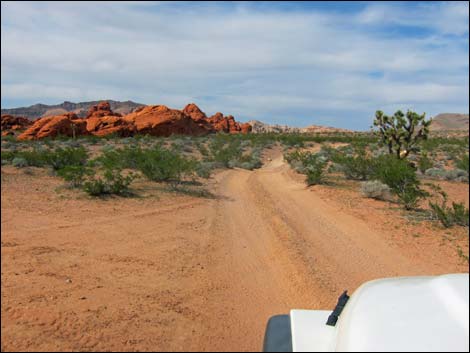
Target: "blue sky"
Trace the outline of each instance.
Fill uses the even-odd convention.
[[[295,126],[315,124],[367,130],[377,109],[391,113],[397,109],[412,109],[433,116],[442,112],[469,113],[469,10],[467,2],[215,2],[206,3],[178,2],[17,2],[1,1],[1,107],[6,108],[31,105],[36,103],[57,104],[66,100],[75,102],[101,99],[130,100],[147,104],[163,104],[179,109],[189,102],[196,102],[208,115],[220,111],[244,122],[252,119]]]

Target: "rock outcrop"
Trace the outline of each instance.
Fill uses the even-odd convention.
[[[24,117],[10,115],[8,114],[3,114],[5,115],[1,115],[1,128],[2,132],[9,131],[13,134],[12,130],[21,130],[25,129],[34,123],[30,120]]]
[[[86,119],[93,118],[97,118],[107,116],[115,116],[119,117],[122,115],[118,113],[114,113],[111,109],[109,102],[101,102],[98,104],[90,107],[86,116]]]
[[[119,116],[105,116],[101,117],[92,117],[85,119],[86,123],[86,129],[88,133],[93,135],[102,137],[107,135],[114,134],[121,137],[126,137],[133,136],[136,130],[134,125],[130,123],[123,118]]]
[[[183,112],[185,114],[192,118],[194,121],[199,122],[203,122],[207,120],[207,117],[205,113],[201,111],[199,107],[195,104],[194,103],[190,103],[184,107]]]
[[[18,140],[32,140],[58,136],[58,135],[71,137],[75,136],[86,135],[88,134],[86,127],[86,120],[78,118],[77,114],[71,113],[49,117],[45,117],[37,120],[24,132],[18,136]]]
[[[207,119],[208,121],[213,127],[217,132],[234,133],[247,133],[251,131],[251,125],[247,124],[240,124],[236,121],[232,115],[227,116],[223,116],[223,113],[218,112]]]
[[[137,109],[136,111],[125,116],[124,119],[134,125],[137,133],[142,134],[147,134],[155,136],[169,136],[173,134],[192,135],[198,136],[206,134],[211,131],[203,125],[199,124],[189,116],[182,111],[174,109],[171,109],[163,105],[154,105]]]
[[[101,102],[89,109],[88,113],[84,119],[80,118],[75,113],[70,113],[38,119],[29,129],[18,137],[25,140],[40,139],[46,137],[54,137],[58,135],[72,136],[87,135],[103,136],[113,134],[123,137],[131,136],[135,134],[147,134],[155,136],[169,136],[175,134],[198,136],[216,132],[237,133],[250,133],[251,125],[237,123],[232,115],[224,116],[220,112],[209,118],[194,104],[189,104],[182,110],[171,109],[163,105],[146,106],[138,108],[133,112],[124,116],[112,111],[109,102]]]

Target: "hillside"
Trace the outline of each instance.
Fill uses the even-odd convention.
[[[469,116],[470,115],[466,114],[443,113],[435,116],[431,125],[431,131],[447,131],[452,130],[469,131]]]
[[[66,101],[57,105],[36,104],[28,107],[23,107],[8,109],[1,109],[1,113],[2,115],[6,114],[26,117],[30,119],[35,119],[41,117],[59,115],[71,112],[75,113],[80,117],[84,117],[92,106],[96,105],[101,101],[92,101],[75,103]],[[145,105],[130,101],[119,101],[107,100],[110,104],[111,109],[115,112],[124,115],[129,114],[137,108]]]

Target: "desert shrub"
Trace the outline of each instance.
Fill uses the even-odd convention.
[[[457,168],[465,171],[468,173],[470,172],[469,167],[469,156],[468,154],[464,154],[461,158],[457,160],[456,165]]]
[[[429,205],[433,214],[441,223],[444,227],[448,228],[454,225],[469,226],[469,211],[463,203],[459,203],[453,202],[451,207],[447,206],[447,194],[443,191],[439,189],[439,193],[442,197],[442,201],[440,205],[436,202],[429,202]]]
[[[84,147],[74,148],[68,147],[64,149],[60,148],[55,148],[55,151],[47,153],[45,158],[47,164],[51,166],[55,170],[59,170],[65,167],[70,166],[81,166],[85,165],[88,157],[88,153]]]
[[[374,176],[376,179],[389,186],[393,194],[397,196],[399,200],[404,206],[408,210],[415,208],[420,200],[428,195],[428,193],[420,188],[420,184],[413,167],[407,161],[393,157],[393,155],[384,155],[374,160]]]
[[[115,169],[106,169],[104,172],[103,177],[96,176],[88,179],[83,182],[83,190],[92,196],[99,196],[108,194],[125,195],[129,194],[129,187],[132,182],[136,176],[133,174],[123,176],[121,170]]]
[[[210,178],[211,173],[215,166],[214,163],[208,162],[201,162],[196,165],[195,170],[196,173],[199,177],[207,179]]]
[[[16,157],[20,157],[27,161],[27,165],[29,166],[42,167],[48,164],[48,163],[50,152],[46,150],[41,150],[36,148],[30,151],[20,151],[16,153]]]
[[[214,161],[218,162],[222,164],[226,167],[230,167],[230,160],[232,165],[240,158],[242,153],[240,145],[240,141],[236,140],[232,140],[227,143],[219,137],[210,142],[210,159]]]
[[[259,151],[255,150],[253,152],[249,154],[241,155],[238,159],[230,161],[229,164],[230,167],[236,167],[244,169],[251,170],[259,168],[263,165],[262,164],[260,157]]]
[[[445,179],[446,171],[443,169],[433,167],[433,168],[426,169],[424,174],[430,178]]]
[[[418,161],[418,169],[423,173],[427,172],[425,171],[433,167],[433,163],[426,152],[423,152],[420,157]]]
[[[366,181],[362,183],[361,187],[361,191],[363,195],[369,198],[372,198],[381,200],[385,200],[389,199],[390,195],[390,187],[387,185],[377,180],[373,180],[371,181]]]
[[[198,144],[198,148],[200,153],[201,153],[201,155],[205,157],[209,156],[209,151],[205,145],[201,143],[202,144]]]
[[[15,167],[20,168],[27,167],[28,165],[28,163],[26,159],[22,157],[14,157],[12,160],[12,165]]]
[[[438,168],[430,168],[425,171],[425,175],[428,177],[436,179],[455,181],[468,181],[468,174],[469,173],[464,170],[458,169],[450,170],[446,170]]]
[[[107,153],[111,152],[115,150],[115,146],[111,145],[105,145],[101,148],[101,152],[105,154],[106,153]]]
[[[57,171],[57,175],[63,178],[67,182],[68,182],[71,187],[77,188],[82,186],[84,182],[86,177],[93,174],[93,170],[91,168],[81,165],[76,166],[67,166]]]
[[[137,169],[141,171],[149,180],[156,181],[160,181],[179,180],[185,176],[193,175],[197,162],[194,160],[188,159],[173,151],[163,149],[163,148],[156,147],[151,149],[143,151],[143,153],[137,156]]]
[[[322,183],[324,178],[324,174],[327,164],[327,159],[321,155],[308,152],[299,152],[298,150],[284,155],[284,159],[296,170],[307,176],[306,181],[307,185],[314,185]]]
[[[316,158],[310,162],[305,168],[305,172],[307,177],[306,181],[308,186],[313,185],[319,184],[323,181],[324,175],[324,171],[326,166],[326,162],[320,160],[320,159]]]
[[[343,153],[335,153],[332,157],[333,162],[341,166],[341,171],[345,174],[346,178],[354,180],[367,180],[373,173],[373,164],[371,158],[367,157],[364,150],[361,153],[353,156],[350,156]]]

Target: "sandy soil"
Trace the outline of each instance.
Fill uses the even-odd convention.
[[[269,163],[257,171],[231,170],[218,173],[208,185],[217,197],[209,199],[162,193],[141,198],[94,200],[60,188],[63,182],[38,169],[29,175],[10,167],[2,167],[1,304],[2,350],[119,350],[226,350],[260,350],[266,321],[272,315],[288,312],[291,308],[330,309],[336,302],[337,297],[345,288],[351,292],[365,281],[388,276],[423,275],[468,271],[468,263],[456,251],[458,246],[468,257],[468,229],[455,227],[450,232],[428,222],[410,222],[388,203],[362,198],[356,190],[321,186],[309,188],[285,164],[278,150],[272,150]]]

